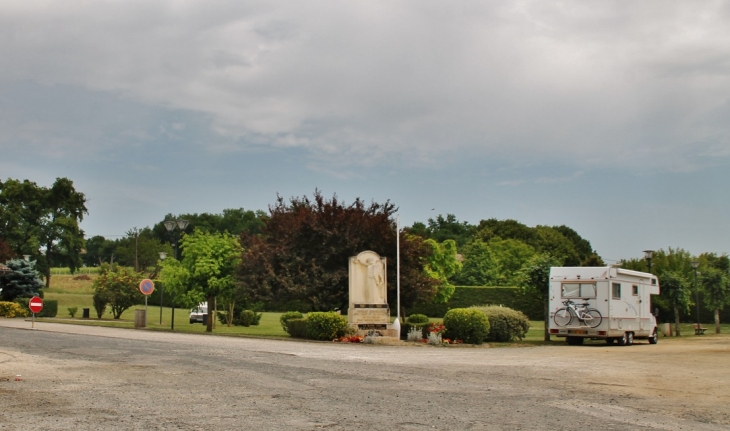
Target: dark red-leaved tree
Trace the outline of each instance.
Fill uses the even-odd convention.
[[[15,255],[10,247],[7,242],[5,242],[1,237],[0,240],[0,263],[3,263],[15,257]]]
[[[359,199],[346,206],[335,196],[329,200],[323,197],[320,191],[316,191],[311,201],[308,197],[294,198],[287,202],[279,196],[275,205],[269,208],[270,215],[260,236],[245,234],[240,239],[245,251],[237,277],[241,292],[251,301],[275,302],[280,304],[295,301],[312,310],[348,309],[348,259],[363,251],[371,250],[387,258],[388,300],[393,309],[396,304],[396,229],[393,215],[397,208],[391,203],[367,205]],[[423,272],[424,262],[431,251],[420,237],[401,233],[401,305],[407,307],[418,301],[429,301],[435,292],[435,282]]]

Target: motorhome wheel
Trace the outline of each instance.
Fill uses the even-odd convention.
[[[655,328],[652,335],[649,339],[649,343],[652,344],[657,344],[658,342],[658,333],[656,328]]]

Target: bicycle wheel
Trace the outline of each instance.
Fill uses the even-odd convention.
[[[569,309],[564,307],[557,310],[554,315],[554,321],[557,326],[565,326],[569,325],[572,321],[573,317]]]
[[[594,328],[600,325],[602,320],[602,315],[598,310],[594,309],[588,309],[584,315],[584,320],[587,326]]]

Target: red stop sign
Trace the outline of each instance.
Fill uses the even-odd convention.
[[[32,313],[38,313],[42,310],[43,306],[43,302],[41,298],[37,296],[34,296],[29,302],[29,307]]]

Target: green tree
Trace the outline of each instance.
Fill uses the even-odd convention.
[[[704,303],[714,312],[715,332],[719,334],[721,332],[720,327],[720,313],[730,300],[730,280],[727,273],[719,269],[711,267],[707,267],[702,271],[700,280],[704,293]]]
[[[458,273],[462,269],[462,264],[457,257],[457,248],[456,243],[453,239],[448,239],[441,243],[439,243],[432,239],[428,239],[424,242],[431,248],[431,252],[424,269],[428,276],[438,281],[435,294],[433,298],[433,302],[438,303],[446,303],[455,291],[455,286],[449,282],[449,279]]]
[[[34,182],[9,179],[4,183],[0,182],[0,234],[9,243],[17,256],[26,254],[36,257],[40,267],[45,272],[46,286],[50,284],[50,268],[55,265],[68,266],[72,272],[81,264],[81,252],[84,248],[84,235],[79,225],[87,211],[84,194],[76,191],[71,180],[64,178],[57,178],[51,188],[40,187]],[[43,255],[38,254],[40,247],[45,249]]]
[[[443,242],[450,239],[455,241],[456,245],[460,247],[466,244],[471,238],[475,231],[475,227],[466,222],[459,222],[453,214],[448,214],[445,218],[439,214],[436,219],[428,218],[428,226],[426,227],[421,223],[414,223],[411,229],[411,234],[419,234],[427,239],[432,239],[439,243]]]
[[[674,313],[675,321],[675,335],[680,337],[680,318],[682,312],[688,312],[692,302],[691,295],[691,290],[688,282],[684,275],[678,270],[664,270],[660,277],[661,294],[667,301]]]
[[[545,324],[544,341],[550,341],[550,336],[548,327],[549,319],[549,285],[550,281],[549,276],[551,267],[560,265],[559,260],[547,254],[543,253],[534,256],[524,265],[520,272],[520,282],[519,287],[525,294],[539,296],[544,304],[544,320]]]
[[[148,228],[138,229],[136,227],[127,231],[127,236],[118,241],[115,248],[118,264],[133,267],[138,273],[148,268],[153,267],[159,258],[159,252],[165,252],[171,255],[172,249],[168,243],[163,243],[153,236],[152,230]]]
[[[42,289],[43,285],[39,272],[35,270],[35,262],[21,259],[14,259],[6,262],[6,266],[12,270],[12,272],[0,276],[0,300],[9,302],[19,298],[30,298],[37,295],[43,297]]]
[[[102,265],[104,262],[111,264],[116,247],[116,242],[98,235],[86,240],[86,252],[82,256],[82,260],[83,264],[89,267],[94,267]]]
[[[221,233],[226,232],[237,237],[244,233],[252,235],[257,235],[261,233],[264,228],[267,217],[263,211],[253,211],[240,208],[236,209],[224,209],[221,214],[201,213],[203,214],[182,214],[177,216],[169,214],[160,222],[155,225],[152,229],[152,235],[161,242],[167,242],[169,239],[169,235],[164,225],[164,220],[176,220],[183,219],[188,221],[188,225],[185,231],[190,234],[196,229],[207,232],[214,233]]]
[[[131,268],[118,266],[112,270],[102,270],[98,278],[94,280],[93,287],[95,292],[94,297],[94,303],[98,313],[97,303],[105,302],[110,306],[114,319],[120,319],[121,314],[127,309],[133,306],[144,302],[144,296],[139,290],[139,285],[143,278],[141,274],[136,272]]]
[[[492,251],[488,244],[481,240],[477,239],[468,243],[464,248],[462,254],[464,259],[462,270],[453,277],[454,283],[465,286],[481,286],[494,285],[499,278],[500,274],[500,267],[493,255]]]
[[[524,266],[536,253],[535,249],[522,241],[517,239],[503,239],[499,237],[494,237],[488,242],[488,246],[491,251],[498,266],[498,276],[493,283],[495,285],[508,286],[514,286],[519,284],[520,276],[520,271]]]
[[[173,291],[186,304],[191,307],[205,299],[208,303],[207,332],[212,332],[213,319],[215,318],[213,305],[217,296],[221,297],[229,310],[233,310],[235,306],[234,287],[234,271],[240,263],[242,249],[237,238],[227,233],[211,233],[196,229],[193,233],[183,235],[181,242],[182,259],[179,263],[173,259],[166,259],[163,263],[163,268],[160,277],[167,289]],[[229,319],[233,317],[230,312]]]

